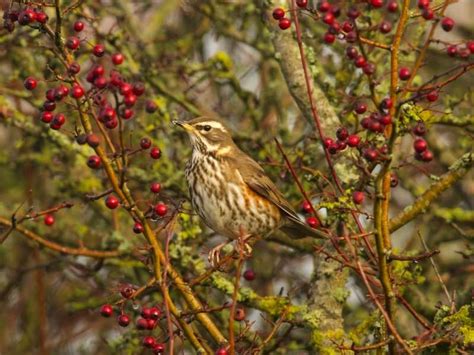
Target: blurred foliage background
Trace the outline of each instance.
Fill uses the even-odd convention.
[[[335,163],[340,163],[346,193],[337,199],[312,121],[302,113],[288,89],[289,76],[281,72],[282,63],[300,63],[299,58],[289,58],[277,45],[297,46],[290,30],[282,36],[269,14],[275,4],[269,1],[61,1],[64,38],[73,34],[72,25],[77,19],[86,22],[86,29],[80,33],[81,47],[74,55],[84,72],[98,61],[111,71],[110,53],[122,52],[126,60],[118,69],[130,82],[143,82],[147,90],[136,106],[134,118],[123,122],[126,146],[137,150],[141,137],[148,137],[163,151],[160,160],[151,160],[146,151],[132,154],[126,174],[128,186],[141,209],[160,200],[182,209],[169,250],[170,261],[188,281],[205,272],[207,251],[222,239],[204,226],[189,206],[183,170],[191,151],[187,138],[170,124],[171,120],[206,115],[221,117],[234,129],[237,144],[259,162],[298,211],[303,198],[273,140],[277,136],[316,208],[320,210],[328,228],[335,228],[345,221],[350,232],[355,230],[346,210],[354,207],[349,199],[358,182],[347,167],[361,161],[354,152],[334,156]],[[46,88],[58,85],[55,76],[61,65],[51,40],[35,26],[17,26],[13,32],[0,31],[0,214],[3,233],[14,212],[18,215],[46,210],[67,201],[74,205],[55,213],[56,223],[48,228],[41,218],[26,220],[20,225],[50,241],[70,247],[120,251],[121,257],[100,259],[58,253],[14,231],[0,247],[0,354],[75,354],[142,353],[139,334],[132,327],[121,329],[114,320],[100,318],[98,310],[102,304],[118,302],[123,285],[144,286],[150,279],[149,246],[145,238],[132,232],[134,221],[124,209],[109,211],[101,199],[93,201],[86,196],[100,194],[111,187],[103,170],[91,170],[85,164],[93,149],[76,143],[75,135],[83,133],[75,106],[67,102],[60,105],[69,122],[59,131],[51,130],[38,119]],[[239,349],[250,349],[257,343],[252,334],[264,339],[284,309],[269,302],[279,295],[302,309],[300,315],[284,325],[264,348],[267,353],[306,354],[347,351],[335,345],[377,343],[383,333],[383,320],[371,301],[359,275],[315,252],[310,243],[295,243],[278,235],[258,243],[244,268],[256,271],[256,281],[242,281],[242,303],[246,308],[250,330],[238,342]],[[472,255],[474,186],[471,172],[436,199],[422,214],[392,234],[393,253],[411,255],[425,252],[418,235],[422,235],[429,249],[442,251],[434,259],[439,275],[428,258],[419,262],[393,261],[392,266],[399,287],[408,302],[435,330],[429,350],[442,354],[457,348],[465,354],[473,332],[466,306],[472,302],[473,270]],[[395,145],[392,165],[400,183],[393,189],[390,204],[392,218],[403,211],[461,156],[472,150],[474,83],[470,72],[442,88],[437,103],[418,102],[412,108],[428,127],[427,141],[436,158],[427,165],[413,159],[411,134],[403,134]],[[368,79],[344,58],[345,45],[326,46],[321,40],[325,28],[309,16],[301,16],[303,38],[313,82],[326,96],[322,115],[327,134],[334,137],[337,127],[344,125],[352,132],[359,131],[357,115],[352,112],[353,103],[363,97],[371,105]],[[473,23],[466,14],[474,11],[471,1],[461,1],[449,7],[447,13],[459,21],[449,36],[439,30],[435,36],[441,40],[430,47],[426,61],[413,82],[414,87],[453,67],[453,59],[445,54],[444,41],[462,42],[473,37]],[[224,303],[232,292],[232,273],[218,272],[193,289],[212,308]],[[411,65],[427,26],[418,18],[414,18],[403,39],[399,62]],[[379,98],[388,95],[390,62],[385,51],[367,46],[368,55],[376,65],[375,90]],[[415,342],[423,338],[423,327],[400,305],[395,322],[402,336]],[[151,287],[134,302],[127,302],[125,312],[136,316],[138,307],[163,302],[157,287]],[[362,186],[368,196],[360,211],[362,225],[370,231],[375,195],[370,178]],[[365,10],[361,22],[377,23],[384,16],[395,23],[399,15]],[[93,43],[105,43],[107,55],[100,59],[89,56]],[[30,75],[39,80],[38,88],[30,93],[23,88],[23,80]],[[228,310],[213,313],[214,321],[226,330]],[[158,197],[149,192],[149,183],[156,181],[163,185]],[[145,100],[151,100],[159,107],[153,114],[145,113]],[[377,41],[389,43],[391,35],[369,33]],[[55,23],[55,7],[45,6],[51,24]],[[154,334],[166,341],[165,322]],[[331,121],[324,114],[324,107],[330,107],[337,121]],[[186,307],[171,286],[172,295],[180,307]],[[109,131],[113,144],[118,145],[117,131]],[[178,344],[188,353],[193,353],[188,344]],[[11,1],[1,1],[2,7],[7,10]],[[209,339],[212,349],[219,347]],[[336,252],[326,245],[329,254]]]

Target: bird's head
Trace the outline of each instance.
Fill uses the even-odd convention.
[[[203,153],[225,154],[229,152],[235,145],[232,139],[230,130],[223,122],[217,119],[206,117],[199,117],[188,121],[173,121],[174,124],[185,129],[190,138],[193,148]]]

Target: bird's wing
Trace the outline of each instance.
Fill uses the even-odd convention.
[[[241,151],[236,154],[230,159],[235,159],[230,166],[237,166],[244,182],[255,192],[264,197],[277,206],[287,219],[287,224],[282,229],[295,237],[303,237],[310,236],[318,238],[328,238],[327,234],[321,231],[313,229],[301,221],[294,209],[287,201],[271,180],[265,173],[262,167],[250,157]]]

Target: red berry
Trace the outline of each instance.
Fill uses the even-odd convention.
[[[154,347],[155,343],[155,339],[151,336],[147,336],[143,338],[142,343],[144,347],[150,348]]]
[[[447,32],[451,31],[453,28],[455,24],[454,20],[452,18],[448,17],[444,17],[441,22],[441,25],[443,29]]]
[[[329,32],[326,32],[324,35],[323,39],[326,44],[331,44],[335,42],[336,36],[333,34]]]
[[[105,69],[103,65],[99,64],[98,65],[94,65],[94,66],[91,71],[94,77],[96,77],[104,75],[105,71]]]
[[[323,143],[326,148],[330,148],[328,147],[331,146],[334,142],[335,141],[331,138],[324,138]]]
[[[43,111],[45,112],[42,112],[41,116],[41,120],[46,123],[50,123],[53,118],[53,114],[52,113],[48,111]]]
[[[137,96],[132,93],[131,93],[124,97],[124,104],[128,107],[133,107],[135,104],[137,100]]]
[[[111,58],[114,65],[119,65],[123,63],[124,59],[124,57],[122,53],[114,53]]]
[[[235,310],[234,319],[237,321],[243,321],[245,319],[246,315],[245,311],[244,309],[239,307]]]
[[[370,148],[369,148],[365,150],[363,154],[365,159],[371,162],[375,161],[378,157],[378,153],[377,150]]]
[[[159,216],[165,216],[167,212],[168,208],[167,207],[164,203],[159,203],[155,205],[154,209],[155,213]]]
[[[131,285],[127,284],[124,284],[120,286],[120,293],[123,298],[127,299],[131,298],[134,294],[135,293],[135,289]]]
[[[120,94],[124,96],[131,94],[133,88],[131,84],[124,82],[120,84]]]
[[[140,147],[143,149],[149,149],[151,145],[151,141],[150,139],[145,137],[146,138],[142,138],[140,142]]]
[[[255,273],[252,269],[247,269],[243,274],[244,279],[248,281],[252,281],[256,278],[256,274]]]
[[[364,192],[360,191],[354,191],[352,195],[353,202],[356,204],[361,204],[363,203],[365,199],[365,195]]]
[[[28,90],[34,90],[37,86],[37,80],[32,77],[29,77],[25,79],[24,83],[24,87]]]
[[[107,197],[105,201],[106,206],[110,209],[114,209],[118,207],[119,206],[119,202],[118,198],[112,195],[111,195]]]
[[[358,55],[358,51],[355,47],[351,46],[348,46],[346,49],[346,56],[350,59],[355,59]]]
[[[38,23],[45,24],[48,20],[49,18],[47,14],[41,11],[37,12],[35,18]]]
[[[375,8],[379,8],[383,6],[384,0],[370,0],[370,4]]]
[[[149,330],[153,330],[155,327],[157,322],[155,321],[157,320],[151,319],[147,319],[147,329]]]
[[[133,84],[132,91],[134,95],[139,96],[143,95],[143,94],[145,91],[145,87],[144,83],[140,82],[135,82],[137,83]]]
[[[362,114],[366,112],[367,108],[367,104],[364,102],[357,102],[355,105],[354,109],[357,114]]]
[[[357,68],[363,68],[366,64],[367,63],[366,60],[363,55],[358,55],[355,59],[354,63]]]
[[[135,222],[134,226],[133,227],[133,232],[136,234],[140,234],[142,233],[144,229],[143,225],[139,222]]]
[[[381,103],[381,105],[380,105],[382,110],[388,110],[393,107],[393,101],[389,98],[384,98]]]
[[[27,25],[35,21],[35,14],[31,9],[27,9],[25,10],[20,12],[18,16],[18,21],[21,26]]]
[[[81,98],[84,94],[84,89],[79,85],[75,84],[72,88],[71,91],[71,96],[76,99],[77,99]]]
[[[72,50],[76,50],[79,46],[80,45],[80,41],[79,38],[72,36],[66,40],[66,47]]]
[[[426,131],[426,127],[424,123],[421,121],[419,121],[415,126],[413,129],[413,133],[418,136],[422,136],[425,135]]]
[[[354,134],[349,136],[347,140],[347,144],[350,146],[348,147],[357,147],[359,144],[361,140],[359,136]]]
[[[391,32],[392,28],[392,24],[388,21],[382,21],[379,26],[379,28],[380,32],[385,34]]]
[[[95,147],[99,146],[100,142],[100,138],[95,134],[91,134],[87,135],[86,141],[89,146],[94,148]]]
[[[150,186],[150,191],[153,193],[159,193],[161,189],[161,187],[160,183],[156,182],[153,182]]]
[[[326,12],[330,10],[331,8],[331,6],[328,1],[324,0],[320,2],[318,6],[318,10],[321,12]]]
[[[414,148],[417,153],[421,153],[425,151],[426,150],[428,146],[427,147],[427,142],[422,138],[417,138],[414,142],[413,147],[414,145]]]
[[[375,69],[376,69],[375,65],[372,63],[369,62],[365,64],[362,69],[365,74],[367,75],[371,75],[375,73]]]
[[[431,102],[434,102],[438,100],[439,96],[439,92],[435,90],[434,90],[430,92],[426,95],[427,100]]]
[[[458,51],[458,49],[456,45],[451,45],[447,47],[447,54],[452,57],[455,57],[457,55]]]
[[[411,74],[411,73],[410,69],[406,67],[403,67],[399,69],[399,78],[402,80],[408,80],[410,78]]]
[[[62,113],[57,113],[53,118],[51,122],[52,125],[55,125],[61,127],[66,121],[65,115]]]
[[[342,141],[345,141],[347,139],[349,135],[348,131],[345,127],[341,127],[337,130],[336,134],[337,138]]]
[[[279,20],[279,25],[280,29],[284,30],[288,29],[291,25],[291,20],[287,18],[284,17]]]
[[[101,44],[96,44],[93,48],[92,53],[97,57],[102,57],[105,53],[105,46]]]
[[[347,146],[347,143],[344,141],[337,140],[336,142],[337,150],[340,151],[344,150]]]
[[[334,155],[335,154],[338,152],[339,148],[338,144],[334,142],[330,145],[329,146],[327,149],[329,153]]]
[[[51,214],[46,214],[44,217],[44,224],[48,226],[50,226],[54,224],[55,220],[54,216]]]
[[[122,327],[127,327],[130,323],[130,317],[128,315],[124,314],[123,314],[119,316],[117,320],[119,325]]]
[[[391,124],[392,122],[392,117],[389,115],[384,115],[380,117],[379,121],[381,124],[386,126]]]
[[[159,148],[157,147],[153,147],[152,149],[151,147],[150,154],[151,158],[155,159],[159,159],[161,156],[161,152]]]
[[[81,68],[79,64],[76,62],[72,62],[68,67],[68,71],[69,73],[74,75],[79,73]]]
[[[419,9],[423,9],[429,7],[430,3],[430,0],[418,0],[418,7]]]
[[[356,7],[352,6],[353,7],[350,7],[347,13],[347,16],[352,19],[355,19],[359,17],[360,16],[360,12]]]
[[[145,319],[151,319],[151,308],[149,308],[143,307],[141,312],[141,316]]]
[[[156,354],[163,354],[165,350],[165,344],[163,343],[156,343],[153,348],[153,353]]]
[[[433,10],[429,8],[424,8],[422,12],[422,17],[427,20],[432,20],[434,17],[434,12]]]
[[[145,104],[145,111],[150,114],[155,112],[158,108],[155,102],[151,100],[147,100]]]
[[[426,150],[421,153],[421,160],[425,162],[430,162],[433,158],[433,153],[431,151],[427,150]]]
[[[227,350],[225,349],[227,348],[218,348],[220,349],[216,350],[215,355],[227,355],[229,354]]]
[[[137,329],[142,330],[143,330],[147,329],[148,325],[148,323],[146,319],[142,318],[138,318],[136,322],[136,325]]]
[[[129,108],[125,108],[123,106],[120,112],[120,116],[124,119],[127,120],[133,117],[134,113],[135,112],[131,109]]]
[[[373,132],[377,132],[380,133],[384,131],[384,127],[383,126],[379,121],[372,119],[371,118],[368,129]]]
[[[306,8],[308,4],[308,0],[296,0],[296,3],[298,7],[302,8]]]
[[[360,123],[363,128],[365,129],[369,129],[372,119],[369,117],[364,117],[366,118],[362,119]]]
[[[466,47],[472,55],[474,52],[474,41],[469,41],[466,45]]]
[[[398,5],[397,0],[390,0],[387,4],[387,11],[390,12],[397,12],[398,8]]]
[[[110,120],[109,120],[105,122],[105,124],[106,128],[111,129],[112,129],[116,128],[118,124],[118,120],[115,118]]]
[[[78,20],[78,21],[75,22],[73,26],[74,31],[79,32],[80,32],[84,29],[85,25],[84,22]]]
[[[312,206],[310,202],[308,201],[304,201],[302,204],[301,208],[304,213],[310,213],[312,210]]]
[[[151,319],[157,320],[161,317],[162,313],[160,309],[157,307],[151,307],[150,309],[150,313]]]
[[[279,20],[285,17],[285,13],[284,9],[280,8],[275,8],[273,11],[272,15],[275,20]]]
[[[327,13],[322,16],[322,21],[327,24],[330,25],[334,24],[335,20],[335,16],[330,12]]]
[[[107,304],[106,304],[101,307],[100,312],[103,317],[110,317],[113,313],[113,309],[111,305]]]
[[[307,224],[312,228],[316,228],[320,225],[319,220],[315,217],[311,216],[306,219]]]
[[[97,169],[101,167],[101,160],[99,156],[93,155],[88,158],[87,163],[88,167],[92,169]]]
[[[344,21],[342,25],[342,30],[345,32],[351,32],[354,28],[353,22],[349,21]]]
[[[93,85],[99,89],[102,89],[106,87],[108,83],[106,78],[102,76],[98,76],[94,81]]]

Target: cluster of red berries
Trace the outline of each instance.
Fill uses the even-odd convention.
[[[340,151],[344,150],[348,146],[352,148],[357,148],[359,145],[361,140],[359,136],[355,134],[349,134],[348,130],[344,127],[340,127],[337,131],[336,134],[337,139],[335,140],[329,137],[325,138],[323,142],[325,147],[330,154],[335,154]]]
[[[32,25],[35,23],[41,25],[45,24],[48,20],[48,15],[39,8],[32,8],[28,6],[20,10],[9,10],[4,12],[3,17],[3,27],[9,32],[13,32],[15,28],[15,24],[17,21],[20,26]]]
[[[428,149],[428,145],[426,141],[423,137],[426,133],[426,128],[425,124],[419,120],[413,128],[413,134],[418,138],[415,138],[413,145],[415,152],[415,159],[425,162],[430,162],[433,158],[433,153]]]
[[[140,316],[136,320],[136,328],[141,331],[143,330],[147,330],[151,331],[156,328],[159,321],[163,317],[163,313],[159,307],[153,306],[155,307],[144,307],[141,309]],[[142,338],[142,345],[147,348],[152,350],[156,354],[162,354],[165,350],[165,344],[159,341],[154,336],[149,335]],[[117,318],[118,325],[122,327],[128,327],[131,322],[131,317],[125,313],[121,312]],[[106,304],[101,307],[100,312],[103,317],[109,318],[114,314],[114,310],[111,304]],[[124,298],[129,298],[129,296]]]
[[[317,217],[312,216],[310,216],[306,218],[306,222],[309,226],[313,228],[317,228],[320,226],[320,222]],[[307,201],[304,201],[301,206],[302,213],[309,214],[313,212],[313,210],[311,202]]]

